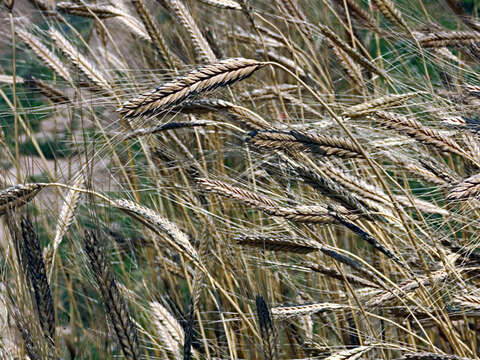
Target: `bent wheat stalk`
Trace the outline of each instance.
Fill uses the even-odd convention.
[[[244,79],[250,76],[257,70],[265,64],[255,60],[240,58],[232,58],[201,67],[192,71],[186,75],[178,78],[127,102],[125,102],[119,110],[122,115],[128,118],[133,118],[141,116],[154,115],[160,113],[169,107],[174,106],[189,98],[201,93],[211,91],[219,87],[223,87]]]

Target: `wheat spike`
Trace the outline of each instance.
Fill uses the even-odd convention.
[[[362,355],[374,348],[373,346],[360,346],[355,348],[338,352],[324,359],[327,360],[354,360],[359,359],[363,356]]]
[[[336,269],[330,268],[318,263],[304,262],[302,265],[313,271],[341,281],[345,281],[349,283],[349,284],[366,287],[378,287],[377,285],[369,281],[355,275],[346,273],[342,273]]]
[[[29,184],[19,184],[9,188],[4,189],[0,191],[0,216],[6,213],[9,209],[25,205],[27,203],[33,199],[38,193],[41,190],[46,186],[45,184],[31,183]]]
[[[449,193],[447,196],[447,200],[463,200],[477,198],[480,196],[480,174],[476,174],[472,176],[463,180],[451,188]]]
[[[171,69],[177,69],[181,63],[179,59],[175,55],[171,53],[155,22],[145,5],[144,0],[134,0],[133,3],[140,17],[151,40],[153,45],[157,48],[166,64],[170,66]]]
[[[347,305],[331,303],[315,303],[317,304],[312,304],[289,306],[285,306],[273,307],[271,310],[273,316],[278,319],[285,319],[293,317],[301,316],[310,315],[317,313],[335,310],[342,309],[347,309],[350,307]]]
[[[261,148],[280,149],[284,150],[312,152],[318,154],[326,156],[335,156],[347,158],[355,158],[362,157],[360,150],[355,144],[348,139],[332,136],[326,136],[311,132],[287,131],[263,130],[265,131],[254,131],[250,133],[249,143]]]
[[[480,34],[477,32],[455,31],[439,31],[431,33],[427,35],[419,35],[418,38],[419,42],[423,47],[427,47],[440,48],[448,46],[456,46],[467,45],[471,44],[475,42],[480,42]]]
[[[169,6],[174,12],[177,18],[182,25],[188,33],[191,41],[196,52],[197,56],[202,62],[207,63],[214,63],[217,59],[210,46],[199,29],[190,13],[180,0],[167,0]]]
[[[205,3],[205,4],[219,8],[234,10],[240,10],[242,9],[241,5],[237,2],[233,0],[200,0],[200,2]]]
[[[339,37],[328,27],[322,24],[318,24],[318,26],[323,35],[327,38],[334,44],[344,51],[347,54],[355,61],[366,69],[380,76],[384,76],[383,72],[379,69],[366,58],[346,43]]]
[[[376,5],[381,12],[391,23],[399,26],[404,28],[409,34],[409,30],[410,31],[399,10],[395,7],[394,3],[390,0],[373,0]]]
[[[264,64],[254,60],[239,58],[231,58],[212,64],[201,67],[192,71],[186,75],[178,78],[123,104],[119,111],[123,116],[132,118],[135,117],[158,114],[170,107],[179,104],[183,101],[198,94],[210,91],[220,87],[229,85],[237,81],[247,78]]]
[[[99,244],[96,234],[93,232],[86,232],[84,237],[85,249],[97,284],[99,288],[102,300],[106,308],[106,312],[114,328],[119,343],[126,358],[130,360],[140,360],[140,351],[138,339],[137,329],[131,319],[124,298],[120,292],[109,264]]]
[[[451,152],[462,156],[466,155],[465,151],[453,140],[443,135],[437,130],[423,125],[419,122],[415,120],[389,112],[377,111],[374,114],[373,119],[380,122],[383,126],[397,131],[403,134],[415,139],[420,142],[434,147],[443,152]]]
[[[254,247],[257,248],[274,251],[280,251],[304,254],[320,250],[321,246],[313,241],[301,239],[296,239],[274,236],[252,235],[244,235],[235,239],[236,243],[242,246]]]
[[[391,94],[360,104],[351,107],[342,113],[342,116],[355,117],[360,116],[377,111],[383,108],[386,108],[394,106],[404,102],[409,99],[418,95],[420,92],[409,92],[411,93],[399,94]]]
[[[124,15],[118,10],[112,6],[102,6],[94,4],[90,4],[65,2],[61,2],[56,4],[56,9],[70,14],[84,17],[88,17],[92,18],[97,17],[101,19],[105,19],[109,18]]]
[[[47,276],[38,237],[32,223],[26,217],[22,216],[21,221],[21,229],[24,251],[23,257],[26,261],[27,272],[33,291],[37,312],[42,330],[50,345],[54,348],[55,342],[55,316],[54,305],[50,287],[47,280]]]
[[[112,205],[124,211],[128,214],[139,220],[156,232],[160,234],[165,233],[173,241],[169,241],[170,244],[180,252],[196,263],[201,264],[200,259],[198,254],[191,244],[188,236],[184,233],[174,224],[154,211],[150,209],[128,200],[112,200]]]
[[[64,104],[72,102],[62,91],[55,88],[46,82],[42,80],[34,78],[30,78],[27,82],[30,86],[30,84],[35,87],[46,97],[54,103]]]
[[[87,58],[83,56],[80,50],[73,47],[68,40],[64,38],[62,34],[51,27],[50,31],[50,35],[59,49],[67,56],[74,65],[78,67],[81,72],[99,88],[102,90],[110,91],[112,89],[110,84],[96,68]]]
[[[58,219],[56,228],[55,237],[53,243],[53,248],[48,249],[53,253],[46,256],[52,260],[52,264],[50,266],[50,270],[49,279],[53,271],[54,263],[56,254],[59,246],[61,242],[69,227],[73,220],[74,214],[76,208],[80,197],[80,193],[75,189],[82,186],[84,182],[84,176],[79,176],[77,180],[72,184],[72,189],[69,190],[67,194]]]
[[[58,57],[54,54],[44,45],[32,34],[17,27],[16,33],[29,48],[51,69],[60,76],[64,79],[71,84],[73,84],[73,81],[70,75],[68,70],[63,64]]]
[[[150,308],[153,315],[153,319],[159,336],[169,351],[179,359],[181,356],[181,349],[183,346],[185,334],[183,329],[180,324],[166,308],[157,302],[150,302]]]

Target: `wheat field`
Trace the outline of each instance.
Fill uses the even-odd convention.
[[[1,3],[0,94],[0,359],[342,359],[455,360],[480,358],[480,250],[480,55],[480,2],[471,0],[50,0],[5,0]]]

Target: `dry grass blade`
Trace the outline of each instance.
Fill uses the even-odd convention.
[[[25,205],[35,197],[41,189],[42,190],[46,185],[44,184],[31,183],[29,184],[19,184],[9,188],[4,189],[0,191],[0,216],[6,213],[9,209]]]
[[[25,252],[23,256],[26,261],[27,272],[33,291],[35,302],[40,324],[44,334],[53,348],[55,340],[55,313],[53,300],[49,284],[48,285],[47,276],[38,237],[32,223],[27,218],[22,216],[21,223],[21,228],[23,243]]]
[[[192,71],[186,75],[178,78],[142,95],[123,104],[119,110],[122,115],[132,118],[134,117],[158,114],[170,107],[174,106],[195,95],[213,90],[219,87],[223,87],[248,77],[261,67],[263,63],[253,60],[241,58],[231,58],[212,64],[201,67]]]
[[[360,346],[355,348],[338,352],[324,359],[327,360],[354,360],[359,359],[363,356],[362,355],[374,348],[373,346]]]
[[[44,45],[40,41],[40,40],[30,33],[21,29],[17,28],[16,33],[22,40],[48,67],[64,79],[71,84],[73,84],[73,81],[70,75],[69,71],[63,64],[58,57],[54,54]]]
[[[449,192],[447,196],[447,200],[463,200],[477,198],[480,196],[480,174],[477,174],[465,179],[452,187]]]
[[[214,63],[217,59],[211,48],[209,44],[196,24],[193,18],[187,9],[180,0],[165,0],[168,2],[169,6],[174,12],[177,18],[182,25],[188,33],[198,58],[205,63]]]
[[[96,68],[94,64],[89,61],[82,53],[79,49],[74,48],[68,40],[64,38],[62,34],[58,31],[52,28],[50,30],[50,35],[59,49],[69,58],[73,65],[74,65],[95,85],[102,90],[110,91],[112,89],[110,84],[104,77],[100,71]]]
[[[181,253],[197,264],[201,263],[198,253],[193,247],[190,242],[187,235],[184,233],[174,224],[154,211],[150,209],[128,200],[112,200],[112,205],[132,216],[143,223],[154,231],[160,234],[165,233],[171,241],[168,242]]]
[[[373,119],[387,128],[392,129],[417,140],[417,141],[436,148],[442,152],[450,152],[465,157],[466,155],[465,151],[454,141],[448,137],[442,134],[437,130],[423,125],[419,122],[415,120],[389,112],[377,111],[374,114]]]
[[[289,306],[285,306],[275,307],[271,309],[272,314],[275,318],[280,319],[284,319],[301,316],[310,315],[317,313],[335,310],[344,309],[349,309],[351,306],[341,304],[331,303],[316,303],[312,304]]]
[[[331,136],[326,136],[315,133],[311,133],[294,131],[284,132],[286,131],[265,130],[263,131],[254,131],[250,133],[249,143],[260,148],[279,149],[290,151],[301,151],[310,152],[326,156],[334,156],[346,158],[358,158],[363,156],[357,146],[347,138]]]
[[[130,360],[140,360],[140,351],[138,339],[137,329],[131,319],[124,298],[120,292],[109,264],[99,244],[96,234],[93,232],[85,232],[85,249],[93,273],[109,318],[114,328],[119,343],[126,358]]]
[[[237,2],[232,0],[200,0],[200,2],[219,8],[234,10],[240,10],[242,9],[241,5]]]
[[[411,93],[399,94],[392,94],[388,95],[363,103],[353,106],[348,109],[342,113],[343,116],[354,117],[360,116],[380,110],[380,109],[395,106],[404,102],[413,97],[419,95],[419,92],[409,92]]]
[[[266,250],[288,252],[304,254],[320,250],[321,246],[313,241],[300,239],[295,239],[283,237],[279,237],[258,235],[244,235],[235,239],[236,243],[242,246],[254,247]]]

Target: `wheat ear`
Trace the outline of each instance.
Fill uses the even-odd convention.
[[[163,343],[167,347],[168,351],[174,355],[177,359],[181,357],[181,348],[184,342],[184,330],[176,318],[163,306],[157,302],[151,302],[150,306],[153,316],[153,321],[157,330],[157,332]]]
[[[360,116],[377,111],[381,109],[397,105],[404,102],[409,99],[419,94],[419,92],[409,92],[411,93],[399,94],[391,94],[363,103],[353,106],[348,109],[342,113],[342,116],[355,117]]]
[[[44,184],[31,183],[29,184],[20,184],[1,190],[0,191],[0,216],[6,213],[8,209],[22,206],[26,204],[34,198],[38,193],[41,190],[47,185]]]
[[[110,91],[112,89],[110,84],[104,77],[100,71],[84,56],[82,54],[80,50],[73,47],[69,41],[63,37],[63,35],[58,31],[52,28],[50,30],[50,36],[54,41],[57,46],[83,74],[95,85],[102,90]]]
[[[16,33],[22,40],[47,66],[64,79],[71,84],[73,84],[73,81],[70,75],[68,70],[63,64],[58,57],[54,54],[44,45],[40,41],[40,40],[30,33],[21,29],[17,28]]]
[[[285,237],[256,235],[243,235],[235,239],[236,243],[242,246],[246,246],[275,251],[283,251],[304,254],[320,250],[321,248],[320,244],[310,240],[294,239]]]
[[[163,233],[167,234],[170,240],[169,243],[178,251],[197,264],[197,265],[201,263],[197,252],[190,242],[187,235],[184,233],[174,224],[154,211],[129,200],[113,200],[111,204],[131,216],[140,221],[157,233],[161,235]]]
[[[84,246],[97,284],[108,316],[114,328],[119,343],[126,358],[130,360],[140,360],[140,353],[137,330],[129,314],[124,298],[120,292],[109,264],[99,244],[96,234],[92,231],[85,233],[84,239],[85,241]]]
[[[437,130],[423,125],[419,122],[415,120],[389,112],[379,111],[374,113],[373,118],[387,128],[395,130],[425,144],[436,148],[442,152],[450,152],[468,158],[468,156],[465,152],[456,142],[442,134]]]
[[[237,2],[233,0],[200,0],[200,2],[205,3],[205,4],[219,8],[234,10],[240,10],[242,9],[241,5]]]
[[[463,200],[477,198],[480,196],[480,174],[476,174],[463,180],[451,188],[447,197],[448,200]]]
[[[217,59],[211,48],[209,44],[196,24],[193,18],[187,9],[180,0],[167,0],[169,6],[173,11],[181,24],[188,33],[194,49],[198,57],[202,62],[207,63],[211,63],[216,61]]]
[[[278,358],[276,357],[277,351],[277,333],[276,333],[270,310],[263,296],[259,295],[256,298],[256,307],[258,320],[260,327],[260,332],[262,340],[262,348],[264,355],[264,360],[273,360]]]
[[[48,283],[45,265],[43,259],[38,237],[31,222],[26,217],[22,216],[21,221],[21,231],[23,240],[24,256],[26,263],[27,273],[32,287],[37,311],[39,317],[39,321],[45,337],[47,338],[52,347],[54,347],[55,341],[55,316],[54,305],[50,287]]]
[[[189,98],[201,93],[204,93],[233,83],[246,78],[253,74],[256,70],[263,66],[263,63],[253,60],[241,58],[231,58],[195,69],[186,75],[178,78],[123,104],[119,111],[123,116],[132,118],[134,117],[157,114],[172,106],[174,106]]]
[[[325,360],[348,360],[359,359],[363,356],[362,355],[374,348],[374,346],[360,346],[355,348],[346,350],[340,351],[324,359]]]
[[[254,131],[250,133],[249,143],[258,147],[263,148],[277,149],[310,152],[326,156],[334,156],[346,158],[354,158],[363,157],[357,146],[347,138],[321,135],[316,133],[293,131],[288,131],[265,130],[263,131]]]
[[[92,18],[97,17],[100,19],[105,19],[109,18],[124,15],[114,7],[109,5],[105,6],[98,5],[94,4],[76,3],[68,2],[61,2],[56,4],[56,9],[73,15]]]

